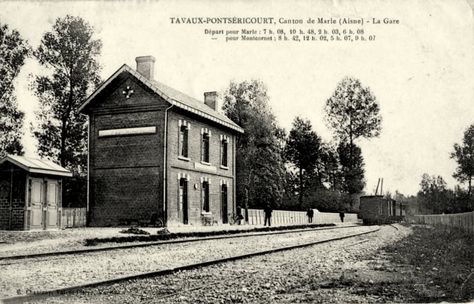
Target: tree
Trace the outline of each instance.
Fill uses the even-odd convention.
[[[448,207],[450,204],[450,200],[452,200],[454,196],[452,192],[448,190],[447,185],[445,181],[442,176],[431,176],[425,173],[422,175],[422,179],[420,183],[420,190],[418,193],[418,199],[421,205],[422,209],[422,213],[432,213],[437,214],[445,212],[448,212]]]
[[[361,192],[365,186],[365,181],[364,176],[365,172],[364,167],[364,161],[361,150],[361,149],[353,143],[351,147],[348,143],[340,142],[337,151],[339,156],[339,160],[341,168],[340,169],[342,180],[342,190],[349,194],[356,194]]]
[[[85,116],[78,113],[78,108],[98,85],[100,81],[99,73],[100,67],[98,61],[101,49],[101,41],[94,38],[94,30],[83,18],[68,16],[56,19],[51,31],[44,34],[40,44],[34,53],[40,64],[49,72],[45,75],[37,75],[32,84],[33,89],[40,102],[40,109],[36,114],[37,123],[31,126],[32,131],[38,142],[38,153],[42,156],[50,159],[73,171],[74,178],[65,180],[63,188],[63,200],[71,205],[79,206],[83,204],[86,184],[85,173],[87,162],[87,121]]]
[[[23,121],[24,117],[24,113],[19,110],[17,105],[16,98],[14,94],[14,80],[18,75],[22,66],[24,65],[25,60],[30,54],[30,48],[26,40],[21,37],[18,31],[9,29],[7,24],[0,24],[0,158],[8,154],[23,154],[23,147],[21,143]]]
[[[246,208],[251,207],[263,208],[267,202],[276,207],[280,203],[284,188],[285,170],[282,159],[282,147],[281,142],[285,132],[277,126],[276,120],[268,104],[269,99],[265,85],[261,81],[255,80],[239,82],[231,82],[224,94],[224,112],[228,117],[243,128],[245,133],[238,137],[236,145],[236,177],[237,199],[238,205]]]
[[[372,93],[369,87],[363,87],[360,81],[354,78],[346,77],[338,84],[334,93],[327,101],[325,106],[326,116],[326,122],[333,130],[338,137],[340,142],[345,144],[339,147],[348,152],[348,158],[345,158],[346,166],[345,188],[351,191],[362,190],[363,179],[359,178],[362,174],[363,167],[360,167],[361,156],[360,149],[356,152],[354,141],[359,138],[369,138],[376,137],[380,134],[381,128],[381,118],[379,106],[375,97]],[[350,195],[356,192],[349,192]]]
[[[85,171],[86,163],[86,144],[87,132],[86,117],[79,114],[77,110],[84,100],[100,82],[98,57],[101,50],[101,41],[93,39],[94,30],[83,18],[66,15],[66,17],[57,19],[51,31],[44,34],[39,47],[33,52],[41,65],[49,71],[48,75],[36,76],[32,85],[35,93],[40,102],[40,110],[35,114],[39,124],[32,126],[33,133],[38,141],[38,151],[40,155],[55,160],[65,167],[77,172]]]
[[[293,126],[288,137],[285,152],[286,157],[296,168],[298,172],[298,187],[296,188],[298,193],[300,207],[303,207],[303,197],[307,194],[308,182],[315,172],[315,170],[321,157],[321,139],[313,130],[309,120],[304,121],[301,117],[296,117],[293,122]]]
[[[470,212],[474,211],[474,197],[467,191],[463,189],[458,185],[456,185],[454,189],[454,199],[452,203],[449,207],[449,212],[452,213]]]
[[[322,175],[322,180],[327,184],[329,189],[333,191],[341,190],[341,186],[342,184],[340,168],[339,156],[336,148],[333,144],[323,143],[321,150],[321,158],[320,167],[319,171],[324,172],[320,175]]]
[[[462,145],[458,144],[454,144],[454,151],[451,155],[451,158],[455,159],[458,165],[454,174],[453,175],[459,182],[463,183],[468,182],[468,196],[470,197],[472,194],[472,182],[474,174],[474,124],[472,124],[464,133],[463,141]]]
[[[360,137],[369,138],[379,136],[381,129],[381,119],[379,106],[375,97],[368,87],[363,87],[359,80],[349,77],[345,77],[338,85],[333,95],[327,100],[325,108],[326,112],[326,120],[328,124],[335,132],[342,141],[348,141],[351,147],[354,140]]]

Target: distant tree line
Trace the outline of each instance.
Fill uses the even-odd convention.
[[[451,158],[457,162],[457,167],[452,176],[457,179],[460,184],[456,185],[453,189],[449,189],[445,181],[442,176],[431,176],[428,174],[423,174],[420,184],[420,189],[417,195],[417,202],[418,212],[424,214],[456,213],[474,211],[474,197],[472,189],[472,182],[474,175],[474,123],[465,130],[462,142],[461,144],[456,143],[453,148],[454,150],[451,154]],[[462,185],[466,185],[463,189]]]
[[[374,137],[379,135],[381,127],[381,120],[378,103],[368,87],[363,87],[359,80],[347,76],[337,86],[334,94],[326,102],[326,121],[335,134],[334,141],[324,142],[313,128],[310,121],[300,117],[296,117],[288,134],[277,123],[270,106],[266,87],[261,81],[255,80],[231,83],[224,93],[224,111],[227,116],[242,127],[246,132],[237,139],[237,204],[243,208],[262,208],[269,202],[274,208],[298,210],[317,208],[322,211],[353,210],[355,202],[365,186],[364,169],[364,161],[361,149],[356,144],[357,139]]]

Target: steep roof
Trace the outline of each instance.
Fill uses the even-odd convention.
[[[71,177],[72,173],[68,170],[48,160],[43,159],[26,157],[22,156],[14,155],[8,155],[0,160],[0,164],[3,164],[5,162],[9,162],[31,173],[36,173],[52,175],[58,176]]]
[[[93,93],[89,96],[87,100],[83,103],[79,109],[80,112],[83,112],[93,99],[119,75],[123,72],[128,72],[169,103],[177,107],[193,113],[241,133],[244,133],[243,129],[223,114],[216,111],[204,104],[204,102],[194,98],[170,87],[157,81],[151,81],[143,76],[139,73],[125,64],[121,68],[116,71],[111,77],[101,84],[101,86]]]

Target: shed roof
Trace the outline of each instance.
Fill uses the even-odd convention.
[[[31,173],[35,173],[67,177],[71,177],[72,173],[68,170],[53,162],[48,160],[15,155],[8,155],[1,160],[0,159],[0,164],[3,164],[5,162],[9,162]]]
[[[151,81],[127,65],[125,64],[120,68],[108,79],[99,86],[95,92],[91,94],[85,102],[80,106],[79,111],[83,112],[93,99],[119,75],[123,72],[128,72],[168,102],[177,107],[193,113],[241,133],[245,131],[225,115],[212,109],[201,101],[183,93],[157,81]]]

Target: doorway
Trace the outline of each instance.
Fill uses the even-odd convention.
[[[227,185],[225,184],[224,183],[221,187],[221,196],[222,216],[222,220],[223,224],[229,223],[228,222],[228,204]]]
[[[179,206],[182,212],[182,216],[181,214],[183,224],[188,224],[189,219],[188,212],[188,183],[186,179],[185,178],[181,178],[179,184]]]
[[[29,225],[31,230],[36,229],[44,229],[43,218],[44,186],[43,179],[37,178],[29,178],[29,189],[30,193],[28,202],[29,206],[30,215],[29,216]]]
[[[59,182],[56,180],[37,178],[29,178],[29,191],[28,208],[30,212],[29,215],[29,225],[31,230],[38,229],[53,229],[59,227],[59,216],[58,216],[60,197],[60,191]]]
[[[46,187],[46,200],[44,208],[45,208],[44,217],[44,229],[48,229],[57,228],[59,225],[58,208],[59,196],[59,192],[58,181],[46,179],[45,181]]]

